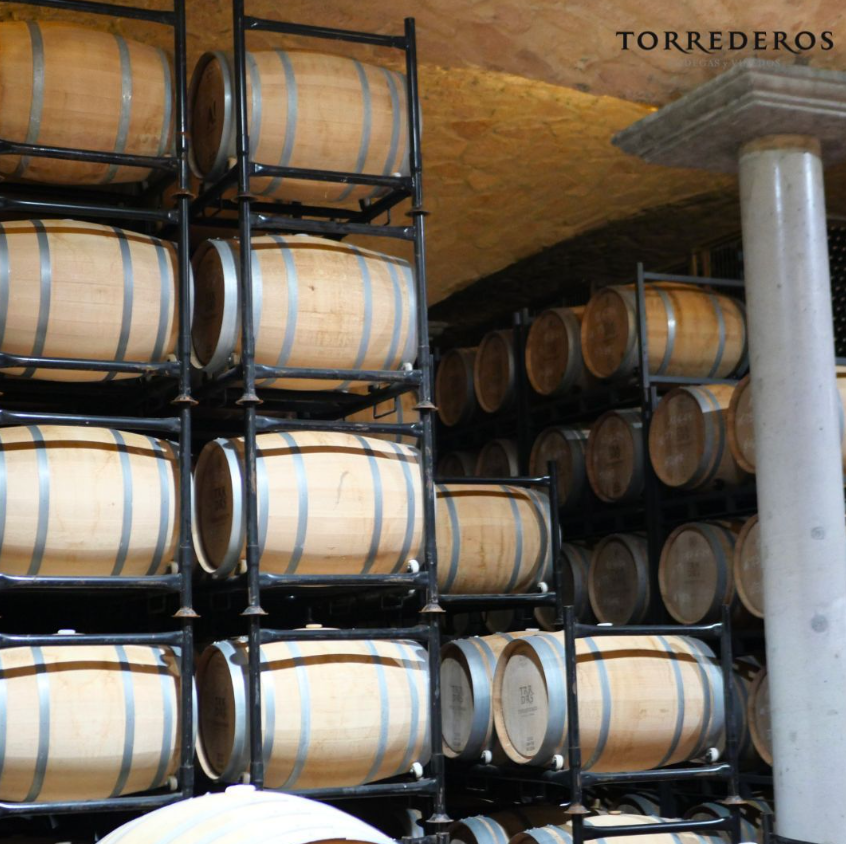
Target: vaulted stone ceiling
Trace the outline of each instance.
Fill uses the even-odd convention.
[[[249,13],[309,23],[380,32],[400,32],[404,15],[416,17],[424,114],[430,300],[440,301],[476,280],[576,236],[675,204],[684,205],[690,226],[696,228],[695,197],[709,197],[709,208],[725,199],[730,205],[735,188],[733,178],[647,166],[613,149],[609,139],[618,130],[726,68],[731,61],[750,55],[840,69],[846,68],[846,37],[839,39],[846,10],[840,0],[534,0],[252,0],[246,0]],[[622,50],[617,32],[646,30],[739,31],[833,32],[834,48],[796,56],[782,50],[754,51],[752,43],[744,50],[709,58],[700,52]],[[232,33],[230,0],[188,0],[190,66],[205,49],[228,49]],[[274,43],[347,52],[381,63],[397,62],[389,52],[331,42],[308,42],[255,34],[248,41],[255,49]],[[153,25],[84,16],[81,22],[166,46],[164,31]],[[0,19],[32,14],[23,7],[2,5]],[[705,216],[701,232],[687,239],[706,243],[711,237]],[[166,7],[164,0],[134,0],[140,6]],[[637,261],[636,244],[629,239],[620,243]],[[834,176],[837,205],[842,177],[839,170]],[[39,10],[44,17],[58,17],[51,10]],[[379,246],[396,250],[396,242]]]

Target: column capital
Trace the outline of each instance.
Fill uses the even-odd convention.
[[[740,148],[765,136],[802,136],[818,139],[824,164],[829,165],[846,159],[846,73],[747,58],[729,70],[615,135],[612,142],[624,151],[650,162],[667,166],[730,172],[737,172]]]

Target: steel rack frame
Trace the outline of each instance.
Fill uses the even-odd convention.
[[[1,354],[1,366],[45,367],[84,372],[123,373],[167,378],[176,385],[176,395],[171,402],[177,415],[165,417],[108,415],[0,410],[0,426],[41,424],[121,427],[137,431],[156,431],[178,436],[179,506],[177,573],[148,577],[111,577],[0,575],[0,593],[72,589],[82,591],[168,591],[179,595],[180,608],[175,615],[180,629],[165,633],[95,634],[0,634],[0,650],[11,647],[147,644],[178,647],[180,676],[179,767],[175,792],[153,793],[84,801],[0,802],[0,820],[13,816],[76,814],[150,810],[194,795],[194,653],[192,593],[193,548],[191,538],[191,441],[190,322],[189,195],[185,0],[173,0],[172,9],[162,11],[84,0],[0,0],[79,14],[85,13],[157,23],[173,30],[175,77],[175,137],[173,154],[164,157],[123,154],[0,140],[0,156],[11,154],[150,168],[177,179],[176,206],[173,210],[146,207],[139,196],[78,188],[72,192],[47,185],[0,185],[0,212],[132,221],[138,224],[162,223],[175,227],[178,253],[178,342],[176,360],[163,362],[115,361]],[[105,402],[115,384],[86,385]],[[3,391],[14,395],[21,379],[3,378]],[[48,391],[63,401],[62,386]]]
[[[432,811],[427,823],[440,841],[449,822],[445,807],[441,726],[439,600],[435,530],[431,356],[428,335],[420,117],[415,22],[407,17],[402,35],[383,35],[258,18],[245,14],[245,0],[233,0],[234,85],[237,161],[216,183],[205,186],[190,208],[194,222],[237,229],[240,242],[241,357],[229,370],[198,388],[197,397],[209,397],[231,389],[241,393],[236,403],[243,415],[246,546],[246,581],[249,662],[250,780],[257,788],[264,788],[261,710],[260,643],[288,639],[334,639],[411,638],[427,644],[430,679],[429,695],[432,753],[425,775],[416,781],[383,782],[350,787],[312,789],[301,793],[322,800],[416,794],[426,796]],[[357,433],[392,433],[415,437],[420,441],[424,499],[425,553],[420,572],[413,565],[407,574],[331,576],[276,575],[260,572],[256,485],[257,433],[292,430],[318,430]],[[413,243],[417,316],[417,366],[409,371],[275,367],[258,364],[255,359],[255,331],[252,308],[251,238],[254,229],[319,234],[335,239],[358,235],[396,238]],[[405,56],[410,175],[398,177],[275,166],[254,161],[250,155],[246,87],[246,34],[257,31],[399,49]],[[276,589],[291,594],[316,586],[344,589],[399,586],[416,591],[423,601],[422,623],[412,628],[283,631],[262,629],[262,590]],[[384,197],[357,210],[258,201],[250,192],[250,180],[259,175],[381,187],[388,191]],[[339,417],[413,390],[418,390],[419,424],[361,423],[338,421]],[[258,394],[257,379],[286,378],[370,381],[371,395],[346,398],[341,393],[268,390]],[[293,411],[308,418],[284,419],[258,414],[261,403]],[[409,224],[391,224],[390,210],[410,197]],[[387,223],[377,225],[374,220],[386,215]],[[233,189],[237,192],[233,201],[225,195]],[[237,219],[222,212],[237,210]]]

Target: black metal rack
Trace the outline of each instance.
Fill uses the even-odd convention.
[[[430,678],[431,759],[424,777],[346,787],[313,789],[295,792],[326,800],[408,794],[425,796],[431,804],[430,828],[438,835],[449,821],[446,815],[441,737],[439,600],[435,530],[431,356],[428,334],[420,116],[414,19],[406,19],[403,35],[383,35],[278,21],[246,15],[244,0],[233,0],[234,56],[233,98],[235,103],[237,163],[202,191],[191,207],[194,222],[237,229],[240,242],[241,358],[229,371],[211,379],[197,390],[198,397],[219,396],[232,389],[241,393],[235,402],[243,416],[246,547],[246,574],[240,579],[246,586],[248,631],[250,716],[250,781],[258,788],[264,787],[259,647],[264,642],[301,639],[344,640],[407,637],[427,644]],[[319,430],[361,434],[390,433],[416,437],[420,442],[424,498],[425,554],[420,571],[387,575],[280,575],[260,572],[256,483],[257,433],[295,430]],[[338,240],[350,235],[389,237],[413,243],[416,299],[417,365],[410,372],[265,366],[256,362],[252,301],[251,237],[254,230],[319,234]],[[254,161],[250,155],[246,86],[246,35],[253,31],[385,47],[403,52],[405,58],[410,175],[387,176],[276,166]],[[410,627],[286,630],[262,629],[262,596],[270,590],[299,595],[315,586],[343,591],[400,586],[421,596],[423,623]],[[259,202],[250,193],[250,179],[269,176],[372,186],[388,190],[382,198],[356,209]],[[343,417],[413,390],[417,391],[420,422],[409,424],[338,421]],[[373,384],[368,396],[325,391],[256,390],[258,378],[341,379]],[[391,224],[390,211],[410,198],[409,225]],[[278,418],[258,413],[259,404],[297,412],[301,418]],[[385,224],[374,222],[387,214]]]
[[[176,77],[174,152],[166,156],[129,155],[0,140],[0,153],[144,167],[164,173],[177,182],[175,209],[149,208],[148,197],[140,193],[108,192],[76,188],[72,191],[48,185],[6,184],[0,185],[0,211],[48,217],[67,216],[150,225],[163,224],[175,231],[178,251],[178,341],[176,361],[153,362],[113,361],[2,354],[0,366],[45,367],[83,372],[126,373],[167,381],[176,415],[157,416],[46,412],[30,412],[25,409],[30,395],[48,395],[60,408],[69,397],[95,400],[108,408],[127,393],[114,382],[90,385],[48,384],[40,391],[38,382],[2,377],[3,396],[15,403],[16,410],[0,410],[0,426],[33,424],[103,426],[178,435],[179,507],[177,573],[148,577],[0,576],[0,594],[57,590],[140,592],[158,590],[179,594],[180,608],[175,616],[180,628],[173,632],[69,635],[63,634],[0,634],[0,649],[24,646],[136,645],[170,646],[179,651],[180,681],[180,761],[176,790],[87,801],[0,802],[0,817],[150,810],[194,795],[193,625],[191,515],[191,452],[190,313],[189,210],[187,142],[187,89],[185,0],[173,0],[172,10],[162,11],[83,0],[13,0],[28,6],[146,21],[172,28]]]

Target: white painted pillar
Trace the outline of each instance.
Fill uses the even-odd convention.
[[[740,152],[740,183],[759,508],[761,532],[778,832],[781,836],[817,844],[841,844],[846,838],[846,530],[841,453],[841,412],[836,391],[830,283],[823,176],[819,142],[809,136],[775,135],[745,143]]]

